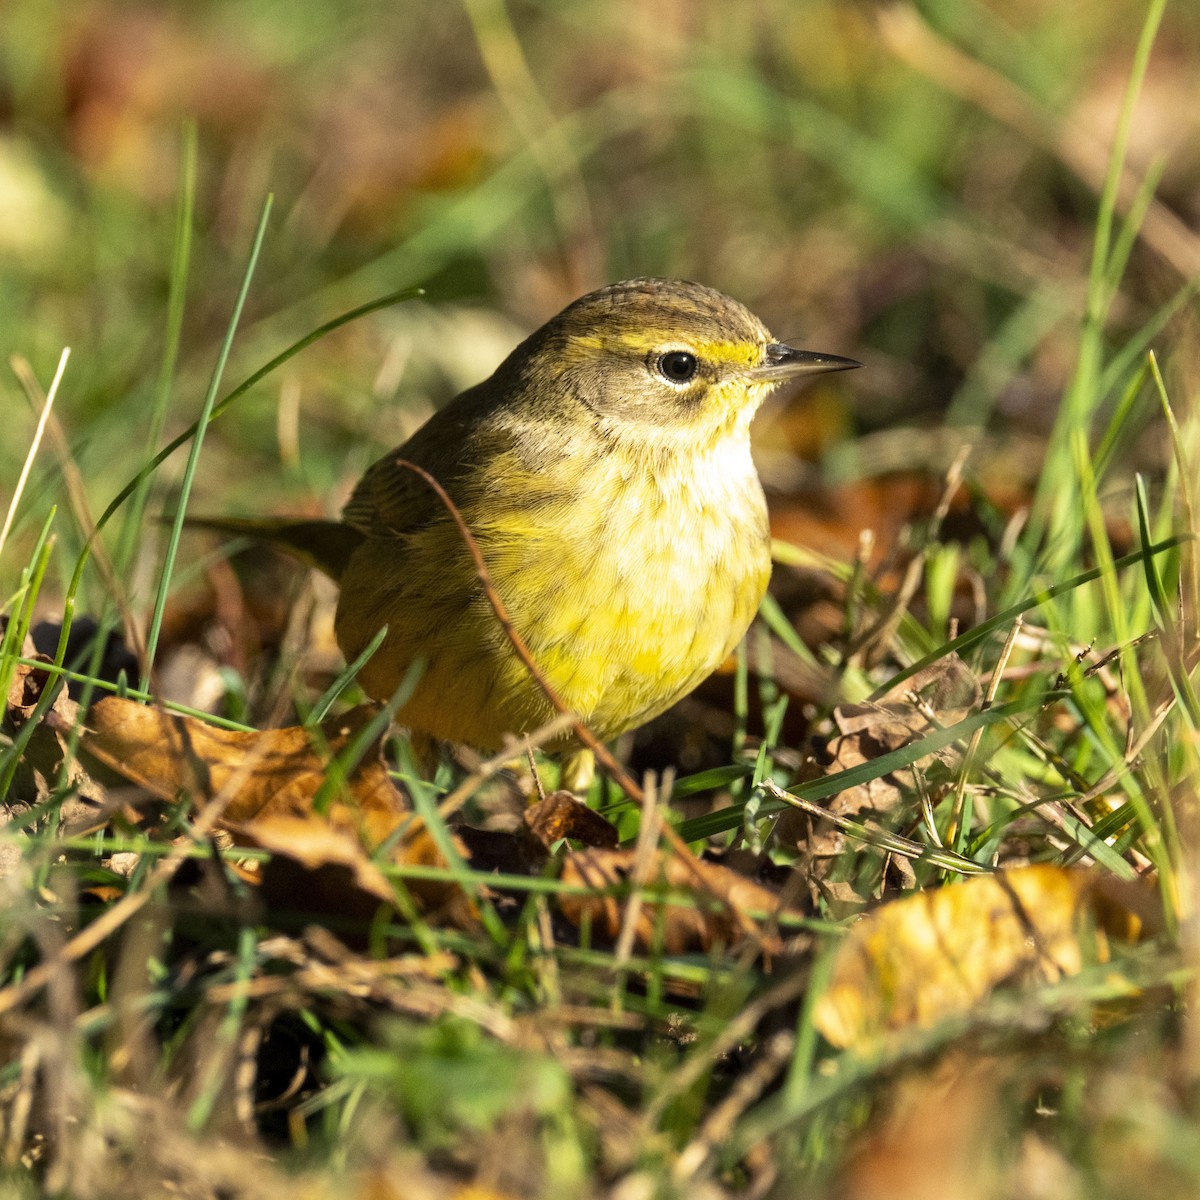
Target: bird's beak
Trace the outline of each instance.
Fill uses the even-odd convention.
[[[806,375],[860,368],[863,364],[850,358],[799,349],[780,343],[772,343],[767,346],[764,362],[748,373],[757,382],[781,382]]]

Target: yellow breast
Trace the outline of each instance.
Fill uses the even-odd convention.
[[[769,549],[765,504],[744,437],[722,439],[709,450],[649,455],[583,455],[569,470],[530,472],[512,463],[493,464],[504,484],[464,505],[464,516],[479,544],[497,590],[539,667],[562,700],[604,740],[640,724],[688,693],[727,657],[752,620],[768,581]],[[359,677],[369,693],[385,698],[417,656],[425,660],[421,681],[397,719],[437,738],[498,749],[505,733],[529,732],[556,712],[515,654],[486,600],[457,532],[446,520],[401,539],[369,538],[351,562],[342,581],[343,595],[353,591],[355,603],[338,612],[338,636],[348,657],[355,656],[385,622],[389,636]]]

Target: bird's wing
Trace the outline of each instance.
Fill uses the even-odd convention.
[[[360,480],[343,510],[343,522],[373,537],[404,536],[446,516],[446,511],[440,499],[419,475],[399,464],[405,459],[425,469],[444,486],[454,500],[460,503],[460,485],[470,474],[481,437],[477,417],[493,402],[480,387],[462,393],[421,427],[408,441],[374,463]]]
[[[357,530],[378,537],[397,536],[412,532],[426,525],[444,509],[426,482],[413,472],[399,465],[398,460],[407,458],[406,447],[400,447],[373,464],[358,483],[342,511],[343,521]]]

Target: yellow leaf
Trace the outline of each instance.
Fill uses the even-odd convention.
[[[831,984],[817,1002],[813,1020],[822,1034],[835,1045],[848,1046],[906,1026],[929,1026],[945,1016],[966,1012],[998,986],[1050,982],[1080,971],[1087,961],[1107,961],[1109,934],[1133,940],[1151,906],[1141,903],[1141,890],[1093,872],[1038,865],[983,876],[887,903],[853,925],[837,953]]]

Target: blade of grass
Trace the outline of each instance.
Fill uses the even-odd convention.
[[[53,704],[63,686],[60,682],[52,681],[43,690],[34,708],[0,758],[0,802],[7,798],[24,750],[33,734]],[[54,543],[48,533],[57,511],[52,509],[45,522],[34,559],[23,575],[25,599],[18,617],[11,623],[18,646],[27,632],[34,605],[47,569]],[[2,695],[7,698],[7,685]]]
[[[340,672],[304,718],[305,725],[316,725],[323,721],[342,692],[353,682],[359,672],[378,650],[387,635],[388,626],[384,625],[371,640],[363,651]]]
[[[349,776],[373,743],[382,738],[395,716],[396,711],[410,698],[424,670],[425,662],[418,658],[408,668],[398,687],[388,701],[349,741],[343,749],[328,765],[325,776],[314,797],[313,806],[315,812],[325,814],[336,795],[346,789]],[[315,726],[310,726],[311,731],[318,732]]]
[[[161,704],[164,710],[195,718],[228,729],[243,732],[256,732],[254,727],[238,721],[222,717],[175,701],[158,699],[149,693],[111,681],[98,679],[89,674],[73,670],[60,665],[22,657],[15,659],[20,664],[31,666],[53,677],[82,684],[92,684],[95,690],[100,690],[144,702],[156,701]]]
[[[823,799],[911,765],[920,759],[972,734],[975,730],[1033,711],[1064,696],[1063,692],[1051,691],[1040,694],[1032,700],[1014,701],[975,713],[952,725],[932,732],[919,740],[879,756],[865,763],[790,788],[791,795],[807,800]],[[680,824],[678,833],[686,842],[694,842],[740,826],[742,805],[734,805]],[[762,804],[761,816],[781,812],[787,806],[781,801],[769,799]]]
[[[225,413],[231,405],[259,382],[310,345],[339,328],[370,313],[416,298],[423,294],[420,288],[410,287],[390,293],[349,310],[326,322],[292,344],[250,375],[213,407],[209,417],[210,422]],[[172,454],[196,435],[199,423],[193,423],[163,448],[118,492],[97,521],[97,528],[103,528],[121,506],[136,490],[144,478],[148,477]]]
[[[483,892],[472,871],[455,844],[454,839],[440,812],[436,797],[428,787],[412,786],[410,790],[415,810],[446,864],[452,881],[475,902],[484,929],[497,947],[508,945],[509,937],[492,903]]]
[[[1148,365],[1157,390],[1170,435],[1180,491],[1183,503],[1186,528],[1195,534],[1200,530],[1197,521],[1197,501],[1195,491],[1195,472],[1190,462],[1181,432],[1168,398],[1166,389],[1154,352],[1148,354]],[[1200,604],[1200,558],[1194,544],[1186,548],[1189,581],[1192,606]]]
[[[970,860],[951,850],[918,842],[882,828],[876,827],[832,813],[767,781],[762,786],[763,792],[778,801],[834,826],[854,839],[890,854],[900,855],[914,862],[926,863],[946,871],[964,875],[976,875],[990,873],[991,867]]]
[[[39,591],[45,576],[54,545],[51,529],[58,509],[52,508],[42,526],[30,562],[22,572],[18,588],[12,600],[13,614],[5,626],[0,644],[0,702],[6,703],[14,670],[19,662]],[[0,802],[6,798],[24,748],[41,718],[51,705],[58,689],[47,685],[32,714],[0,756]]]
[[[1113,235],[1118,189],[1124,168],[1133,113],[1166,0],[1151,0],[1142,26],[1117,123],[1096,218],[1085,309],[1075,370],[1062,402],[1050,440],[1045,468],[1032,504],[1029,526],[1030,543],[1041,547],[1040,566],[1047,574],[1056,575],[1075,559],[1082,540],[1076,516],[1083,483],[1070,468],[1078,465],[1077,439],[1084,437],[1101,398],[1100,380],[1103,363],[1103,331],[1116,288],[1110,279],[1113,263]]]
[[[1194,538],[1193,534],[1180,534],[1130,553],[1113,561],[1110,568],[1095,567],[1080,573],[1062,583],[1048,585],[1044,590],[1013,605],[948,642],[899,671],[876,689],[868,699],[874,701],[927,667],[952,653],[960,654],[984,640],[996,630],[1009,624],[1017,617],[1045,604],[1054,598],[1101,578],[1107,569],[1120,570],[1139,564],[1145,556],[1164,553]]]
[[[1106,266],[1106,282],[1110,292],[1115,293],[1124,274],[1129,258],[1141,232],[1144,221],[1164,172],[1166,161],[1164,157],[1160,156],[1148,166],[1121,224]]]
[[[1149,370],[1148,364],[1144,363],[1141,368],[1132,374],[1114,409],[1112,417],[1092,456],[1095,474],[1099,479],[1106,474],[1114,459],[1118,448],[1130,437],[1133,430],[1133,414]]]
[[[28,451],[11,498],[3,523],[0,527],[0,556],[4,548],[47,425],[55,398],[64,373],[70,353],[69,348],[64,348],[60,356],[58,366],[49,389]]]
[[[1150,56],[1167,0],[1150,0],[1141,29],[1120,110],[1097,217],[1093,255],[1089,277],[1089,314],[1095,326],[1101,324],[1116,281],[1107,278],[1112,266],[1110,248],[1120,181],[1125,164],[1134,110],[1147,70]]]
[[[274,198],[268,195],[263,205],[242,281],[195,428],[191,446],[180,487],[179,501],[170,531],[146,640],[146,658],[141,683],[141,690],[148,690],[172,576],[186,513],[187,504],[197,468],[206,430],[217,400],[217,393],[245,302],[264,239]]]
[[[180,340],[191,245],[196,181],[197,138],[194,123],[184,125],[168,303],[166,335],[158,382],[152,406],[147,451],[152,451],[165,422]],[[100,555],[106,585],[98,618],[84,665],[86,678],[81,700],[85,709],[90,702],[95,678],[113,630],[124,619],[128,643],[138,657],[141,674],[148,671],[141,629],[129,611],[128,598],[112,585],[112,569]],[[152,477],[147,474],[135,495],[133,508],[122,530],[115,559],[116,571],[127,571],[137,551],[143,530],[142,519]],[[83,568],[97,542],[100,525],[89,520],[84,548],[76,564],[76,573],[64,607],[64,619],[60,646],[65,644],[72,624],[75,593]]]
[[[1167,630],[1171,629],[1173,623],[1171,610],[1153,557],[1147,556],[1142,559],[1143,570],[1148,592],[1160,627]],[[1140,472],[1135,474],[1135,492],[1139,537],[1144,546],[1152,541],[1149,507],[1144,477]]]
[[[1173,687],[1193,732],[1200,728],[1200,706],[1183,661],[1180,632],[1157,570],[1152,559],[1146,558],[1144,564],[1147,585],[1159,623],[1165,634],[1164,656]],[[1144,480],[1140,473],[1135,476],[1139,536],[1144,542],[1150,535],[1150,515]]]
[[[735,764],[712,768],[678,780],[671,789],[673,798],[678,799],[705,791],[725,788],[737,780],[752,775],[754,768],[751,764]]]
[[[783,1106],[789,1110],[801,1107],[804,1099],[813,1086],[820,1036],[814,1022],[818,1002],[827,989],[833,977],[840,939],[826,939],[817,952],[797,1020],[795,1045],[791,1062],[783,1086],[781,1096]]]
[[[183,127],[172,256],[163,351],[152,403],[145,447],[147,455],[153,454],[164,427],[177,367],[185,308],[186,287],[190,269],[197,179],[197,128],[194,121],[187,121]],[[148,472],[138,476],[118,546],[116,561],[122,569],[129,567],[142,533],[142,523],[153,475]]]
[[[1159,337],[1175,317],[1200,291],[1200,276],[1185,283],[1143,323],[1139,329],[1113,357],[1103,371],[1099,384],[1100,397],[1103,402],[1132,369],[1135,363],[1147,355],[1155,339]]]
[[[808,666],[818,669],[820,664],[810,648],[805,644],[787,617],[779,603],[771,594],[767,592],[760,603],[759,615],[773,634],[790,650]]]

